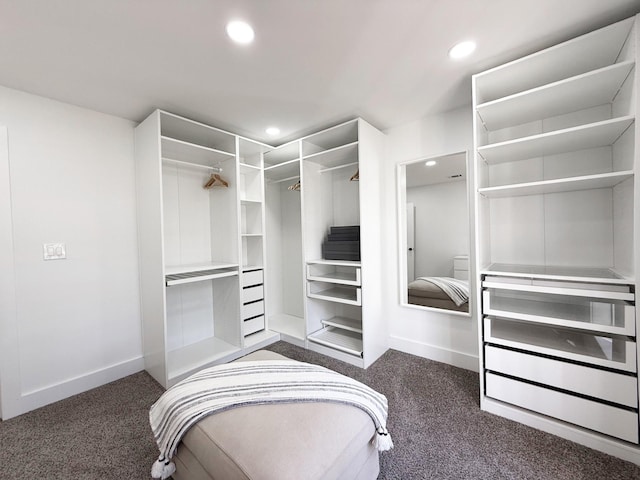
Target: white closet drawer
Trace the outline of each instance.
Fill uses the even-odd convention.
[[[265,320],[264,315],[258,317],[247,320],[243,322],[243,336],[246,336],[255,333],[264,329],[265,327]]]
[[[498,372],[585,395],[634,408],[638,406],[638,386],[636,377],[592,368],[528,354],[491,346],[486,346],[485,351],[485,368],[494,372]]]
[[[484,317],[484,340],[488,343],[536,353],[634,373],[637,372],[636,357],[636,343],[625,337],[607,337],[587,332],[517,321]]]
[[[597,332],[629,336],[635,336],[635,305],[622,301],[593,299],[585,297],[576,297],[527,292],[507,291],[500,289],[484,289],[483,294],[483,314],[531,322],[575,328]]]
[[[468,256],[454,256],[453,259],[454,266],[454,270],[469,270],[468,264],[469,260]]]
[[[590,429],[602,433],[634,443],[638,443],[638,413],[567,394],[506,378],[490,373],[486,373],[486,396]]]
[[[250,286],[254,285],[263,284],[263,270],[256,270],[242,273],[241,277],[242,281],[242,287]]]
[[[257,300],[262,300],[264,297],[264,290],[263,285],[257,285],[257,286],[245,288],[242,289],[242,302],[243,304],[256,301]]]
[[[241,309],[242,315],[242,319],[244,320],[264,314],[264,301],[260,301],[252,303],[246,305],[242,305]]]
[[[631,302],[635,302],[635,295],[629,285],[622,285],[587,283],[577,282],[521,278],[515,277],[504,277],[487,275],[484,279],[482,283],[483,288],[493,288],[518,292],[532,292],[553,295],[557,295],[568,296],[627,301]]]

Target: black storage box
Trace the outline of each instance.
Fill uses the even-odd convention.
[[[360,231],[359,226],[340,226],[338,227],[331,227],[327,239],[322,246],[322,254],[324,259],[331,260],[341,260],[360,261]]]

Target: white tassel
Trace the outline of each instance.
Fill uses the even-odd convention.
[[[390,435],[387,430],[383,427],[379,427],[376,432],[375,439],[375,445],[378,451],[382,452],[383,451],[391,450],[394,446]]]
[[[161,455],[154,463],[151,470],[151,477],[154,478],[164,480],[168,479],[175,471],[175,464]]]

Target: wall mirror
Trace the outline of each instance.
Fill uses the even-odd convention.
[[[469,270],[470,232],[469,227],[468,168],[467,151],[453,153],[400,163],[397,168],[399,221],[398,229],[400,252],[400,301],[402,305],[418,308],[448,312],[461,315],[470,315]]]

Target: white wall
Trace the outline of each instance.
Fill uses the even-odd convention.
[[[453,277],[453,257],[457,255],[468,255],[469,249],[469,219],[467,209],[467,191],[466,181],[457,181],[417,187],[407,188],[407,203],[415,204],[415,246],[414,250],[415,264],[415,277],[426,276],[446,276]]]
[[[466,150],[471,152],[473,147],[472,128],[472,117],[470,106],[439,115],[425,118],[387,131],[387,153],[382,173],[383,177],[388,179],[387,186],[380,194],[384,196],[382,216],[384,226],[383,251],[394,253],[383,258],[384,299],[385,315],[389,322],[391,348],[396,349],[473,370],[478,370],[478,334],[475,310],[477,303],[472,297],[472,316],[468,317],[424,310],[400,305],[399,277],[398,212],[396,185],[396,164],[423,157],[441,155]]]
[[[10,348],[0,351],[3,417],[7,418],[143,369],[139,305],[135,199],[133,123],[117,118],[6,88],[0,86],[0,125],[7,126],[10,176],[0,182],[3,189],[10,183],[11,215],[0,215],[1,229],[13,229],[13,259],[10,249],[0,249],[1,265],[13,264],[15,279],[7,279],[9,272],[2,270],[0,285],[12,285],[16,293],[0,302],[0,335],[15,340]],[[67,256],[66,260],[44,261],[42,243],[65,242]]]

